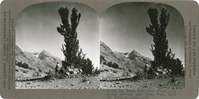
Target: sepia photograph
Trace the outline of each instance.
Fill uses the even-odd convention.
[[[197,46],[199,41],[198,15],[198,3],[195,1],[184,1],[162,0],[157,1],[149,0],[140,1],[134,0],[62,0],[58,1],[54,0],[3,0],[1,3],[1,33],[0,37],[1,43],[0,62],[1,64],[0,68],[1,72],[0,79],[0,98],[34,98],[38,99],[42,98],[69,99],[196,99],[198,96],[198,54],[199,46]]]
[[[18,89],[96,89],[100,87],[99,80],[99,51],[100,53],[99,46],[100,41],[99,38],[99,17],[97,13],[91,8],[87,5],[78,3],[56,2],[50,2],[48,3],[42,3],[29,6],[23,10],[17,18],[16,29],[16,46],[15,51],[16,55],[15,62],[16,60],[15,79],[16,83],[15,88]]]
[[[101,18],[100,25],[100,77],[100,84],[102,89],[183,89],[185,86],[185,76],[184,53],[184,23],[181,14],[178,10],[171,6],[165,4],[157,3],[135,2],[131,3],[122,3],[114,5],[108,8],[103,14]]]

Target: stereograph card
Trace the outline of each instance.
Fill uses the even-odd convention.
[[[61,98],[66,99],[171,99],[195,99],[198,95],[198,50],[199,46],[198,21],[198,5],[197,1],[163,0],[156,1],[148,0],[141,1],[137,0],[83,0],[25,0],[5,0],[1,2],[1,32],[0,37],[1,43],[0,78],[1,98],[50,98],[57,99]]]

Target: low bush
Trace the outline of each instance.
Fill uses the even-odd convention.
[[[85,76],[82,80],[82,82],[84,82],[88,81],[88,80]]]
[[[175,77],[173,76],[171,76],[170,82],[173,83],[176,81]]]
[[[105,60],[104,56],[101,56],[100,54],[100,63],[102,63],[102,61],[106,61]]]
[[[52,71],[50,71],[46,74],[48,75],[44,77],[44,80],[49,80],[53,79],[55,74],[52,73]]]
[[[136,76],[139,77],[144,77],[144,73],[141,71],[139,70],[135,72]]]
[[[104,71],[110,71],[108,69],[104,69]]]
[[[98,74],[96,75],[100,74],[100,70],[97,69],[99,68],[96,68],[93,73],[94,74]]]
[[[114,71],[113,69],[113,73],[117,73],[119,71]]]
[[[39,72],[43,72],[42,71],[39,67]]]
[[[118,64],[114,62],[115,63],[109,62],[105,65],[109,65],[107,66],[112,67],[118,69],[119,67],[119,65]]]
[[[88,58],[84,60],[85,62],[84,61],[85,65],[84,63],[82,70],[84,74],[89,75],[87,74],[92,74],[92,71],[94,67],[93,66],[92,61]]]
[[[24,69],[23,73],[27,73],[29,71],[25,71]]]
[[[15,64],[18,65],[20,67],[24,68],[29,69],[29,65],[28,64],[24,62],[25,63],[19,62]]]
[[[58,78],[57,76],[58,79],[63,79],[67,77],[67,75],[63,73],[58,74]]]
[[[144,78],[144,74],[139,70],[134,73],[136,74],[133,78],[133,80],[139,80]]]
[[[156,77],[156,75],[152,74],[147,74],[146,77],[148,79],[152,79]]]

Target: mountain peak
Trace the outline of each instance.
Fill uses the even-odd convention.
[[[20,47],[16,45],[15,48],[15,52],[21,52],[23,51],[19,48]]]
[[[133,50],[130,54],[132,53],[133,54],[140,56],[140,53],[135,50]]]
[[[45,54],[50,55],[50,53],[48,51],[44,50],[39,54]]]
[[[137,57],[141,57],[141,54],[138,52],[134,50],[129,54],[129,58],[132,59],[136,59]]]
[[[45,50],[44,50],[38,55],[40,59],[45,59],[47,57],[52,56],[50,53]]]
[[[46,50],[42,50],[41,54],[43,52],[48,52]]]
[[[106,50],[110,52],[112,52],[112,51],[104,42],[100,41],[100,47],[101,51],[102,49]]]

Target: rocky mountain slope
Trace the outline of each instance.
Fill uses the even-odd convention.
[[[103,59],[105,60],[99,60],[103,62],[100,63],[103,64],[105,62],[114,62],[118,64],[120,69],[127,70],[125,71],[135,72],[139,70],[141,70],[142,71],[146,62],[150,63],[151,59],[148,58],[142,55],[138,52],[134,50],[131,52],[130,53],[126,52],[125,53],[113,51],[103,42],[101,40],[100,45],[100,56],[105,58]]]
[[[20,63],[24,63],[28,64],[28,68],[24,68],[21,66],[16,65],[16,77],[17,75],[21,77],[23,76],[24,77],[26,76],[31,77],[36,74],[33,73],[35,73],[40,74],[49,72],[50,71],[54,71],[54,69],[56,65],[57,61],[58,63],[59,61],[60,65],[62,60],[61,59],[56,57],[52,55],[48,52],[44,50],[43,51],[39,53],[39,52],[34,53],[25,51],[23,51],[16,45],[15,51],[16,57],[16,64],[22,62]]]

